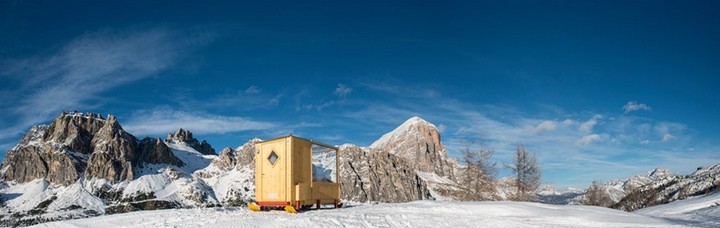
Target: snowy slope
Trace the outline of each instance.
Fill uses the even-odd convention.
[[[112,187],[116,189],[123,189],[123,198],[128,199],[144,194],[151,193],[155,196],[154,200],[159,200],[177,203],[181,206],[203,206],[207,205],[218,204],[211,187],[207,185],[203,180],[192,176],[193,172],[208,166],[217,155],[204,155],[194,149],[183,142],[165,142],[168,147],[172,150],[173,154],[181,160],[185,165],[181,167],[167,164],[155,164],[147,165],[138,171],[140,177],[129,182],[124,182]]]
[[[208,167],[212,161],[218,155],[206,155],[202,154],[193,148],[188,145],[184,142],[166,142],[167,146],[172,149],[174,155],[184,162],[184,166],[180,168],[186,173],[190,174],[200,169]]]
[[[715,193],[672,202],[667,204],[650,207],[638,210],[632,213],[644,215],[681,221],[689,225],[705,227],[720,227],[720,192],[715,192]]]
[[[36,227],[683,227],[683,224],[677,224],[667,220],[605,208],[573,205],[550,205],[535,203],[509,202],[471,202],[416,201],[408,203],[365,205],[359,205],[338,209],[311,210],[297,214],[290,214],[282,211],[252,212],[244,208],[223,208],[175,209],[156,211],[145,211],[41,224]]]

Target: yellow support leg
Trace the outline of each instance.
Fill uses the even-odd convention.
[[[249,209],[256,212],[261,211],[261,210],[260,206],[259,206],[254,203],[248,203],[247,205]]]
[[[284,207],[284,210],[289,213],[297,213],[297,211],[293,206],[289,205],[288,205]]]

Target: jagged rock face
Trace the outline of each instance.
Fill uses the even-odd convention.
[[[88,161],[88,165],[85,171],[85,175],[87,179],[96,178],[104,178],[113,183],[125,180],[132,180],[134,175],[133,170],[133,165],[132,161],[136,161],[136,153],[137,141],[135,137],[124,131],[114,116],[110,115],[102,128],[96,133],[92,139],[93,151]]]
[[[69,185],[76,181],[79,176],[72,158],[68,154],[49,152],[41,146],[23,146],[9,152],[3,163],[3,169],[7,168],[3,174],[3,179],[7,181],[14,181],[22,183],[31,181],[36,179],[43,178],[52,183],[64,185]],[[48,151],[54,151],[50,147]]]
[[[412,117],[394,130],[384,135],[369,147],[394,154],[406,160],[411,167],[419,171],[435,173],[444,177],[454,178],[454,171],[447,161],[447,149],[441,142],[441,137],[437,128],[432,124],[418,117]]]
[[[226,147],[228,148],[224,148],[220,153],[219,156],[212,161],[212,164],[216,167],[224,171],[228,171],[234,168],[235,168],[237,159],[236,155],[235,150],[229,147]]]
[[[173,133],[169,133],[166,139],[167,142],[173,141],[178,142],[185,142],[194,149],[203,154],[210,155],[216,155],[215,149],[208,143],[204,140],[200,142],[192,136],[192,132],[181,128],[177,131]]]
[[[46,132],[43,138],[43,141],[53,141],[67,146],[69,150],[81,153],[89,154],[93,152],[91,141],[94,135],[104,126],[106,121],[100,114],[88,113],[84,114],[74,113],[67,113],[63,112],[59,117],[55,119]]]
[[[138,149],[139,153],[136,162],[137,165],[141,166],[144,164],[169,164],[174,165],[180,167],[185,165],[179,158],[175,156],[170,148],[159,138],[155,139],[151,138],[145,138],[139,142]]]
[[[353,145],[341,146],[339,153],[340,164],[339,165],[342,188],[342,199],[358,202],[366,202],[370,201],[381,202],[406,202],[410,201],[430,198],[430,194],[426,184],[416,173],[415,169],[398,156],[387,152],[371,149],[365,150]]]
[[[75,182],[79,177],[79,173],[85,169],[88,159],[87,154],[92,153],[91,138],[106,123],[99,114],[90,114],[68,113],[64,112],[54,120],[50,126],[41,125],[33,127],[14,148],[8,151],[0,170],[5,170],[2,174],[3,180],[22,183],[41,178],[55,184],[68,185]]]
[[[218,156],[211,162],[214,166],[221,170],[228,171],[233,169],[238,170],[247,169],[254,170],[255,164],[255,147],[256,143],[260,141],[259,139],[254,139],[249,141],[242,146],[235,150],[229,147],[223,149]]]
[[[259,139],[253,139],[246,143],[236,151],[236,166],[235,164],[236,169],[240,169],[244,167],[254,170],[255,168],[255,158],[256,146],[255,148],[256,143],[260,141]]]

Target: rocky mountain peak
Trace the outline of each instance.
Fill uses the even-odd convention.
[[[452,168],[447,164],[447,149],[441,142],[441,137],[439,131],[435,125],[419,117],[415,116],[409,119],[392,131],[384,135],[379,139],[369,146],[371,148],[389,152],[405,159],[418,171],[431,172],[444,176],[453,176]]]
[[[100,114],[92,113],[62,112],[51,124],[43,136],[43,141],[51,141],[68,146],[70,150],[81,153],[87,154],[92,152],[90,141],[95,133],[96,133],[104,126],[106,121]]]
[[[652,178],[662,178],[672,176],[672,172],[669,169],[657,168],[653,170],[648,172],[648,176]]]
[[[201,142],[194,138],[191,131],[180,128],[180,129],[173,133],[170,133],[167,135],[166,142],[185,143],[194,149],[203,154],[210,155],[216,155],[216,151],[208,142],[204,140]]]
[[[103,126],[96,132],[92,138],[91,143],[93,151],[88,160],[87,168],[85,170],[85,174],[88,179],[95,178],[103,178],[111,182],[127,180],[132,180],[134,176],[132,162],[136,160],[137,141],[134,136],[124,131],[115,116],[109,115]]]

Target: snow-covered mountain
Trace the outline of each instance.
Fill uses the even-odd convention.
[[[209,165],[218,156],[200,153],[184,140],[138,139],[124,131],[114,116],[110,115],[105,119],[100,114],[84,113],[62,113],[50,126],[34,126],[19,143],[8,152],[0,168],[2,179],[0,186],[0,199],[3,206],[0,210],[0,221],[2,225],[32,224],[42,221],[83,217],[139,210],[186,207],[200,207],[218,205],[213,189],[201,178],[193,176],[194,172]],[[192,135],[182,130],[172,135]],[[190,142],[198,142],[193,138],[186,138]]]
[[[436,126],[419,117],[415,116],[410,118],[403,123],[391,132],[385,134],[380,138],[368,147],[381,151],[385,151],[396,155],[406,160],[415,170],[429,173],[433,173],[443,177],[453,178],[454,174],[454,167],[448,164],[447,148],[441,142],[441,136]]]
[[[658,205],[685,199],[691,197],[705,195],[720,190],[720,164],[707,167],[699,167],[696,171],[689,175],[671,175],[668,170],[660,173],[654,171],[650,173],[651,179],[648,183],[640,185],[632,189],[628,190],[626,196],[613,206],[614,208],[631,211],[651,206]]]
[[[610,207],[616,204],[626,197],[628,193],[640,187],[651,183],[663,181],[674,177],[670,170],[657,168],[642,175],[636,175],[632,177],[624,179],[614,179],[598,185],[599,190],[600,206]],[[580,194],[568,202],[571,204],[588,204],[585,194]]]
[[[685,199],[691,197],[700,196],[713,193],[720,189],[720,163],[709,167],[700,167],[696,171],[689,175],[679,175],[673,174],[670,170],[658,168],[650,171],[643,175],[637,175],[623,180],[617,179],[606,182],[597,186],[600,191],[596,197],[599,198],[599,205],[628,211],[632,211],[652,206],[664,204]],[[587,193],[583,193],[570,201],[570,204],[587,204],[588,200]]]
[[[580,189],[572,188],[558,189],[557,187],[550,185],[544,185],[540,187],[537,193],[538,202],[546,203],[551,204],[570,204],[574,198],[584,193],[584,191]]]

